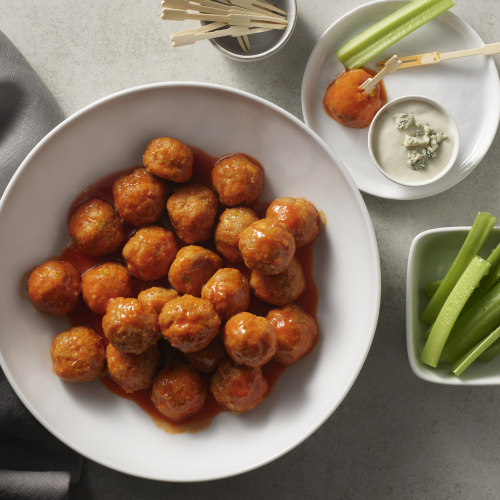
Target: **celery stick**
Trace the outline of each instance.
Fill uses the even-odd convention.
[[[432,298],[441,284],[443,280],[441,279],[442,280],[438,280],[430,282],[425,283],[426,294],[429,300]]]
[[[352,39],[337,50],[336,54],[339,58],[349,69],[361,66],[378,54],[443,12],[456,5],[453,0],[415,0],[386,17]]]
[[[447,298],[433,326],[420,357],[421,361],[431,366],[436,367],[449,334],[460,313],[473,291],[489,268],[490,264],[479,256],[475,256],[466,269]]]
[[[469,350],[483,339],[487,334],[500,325],[500,284],[498,284],[479,301],[467,311],[458,320],[450,333],[449,338],[442,353],[442,358],[452,364],[456,361]]]
[[[500,354],[500,340],[498,340],[492,344],[484,353],[480,355],[480,360],[486,363],[490,361],[498,355]]]
[[[491,231],[497,219],[487,212],[480,212],[477,217],[463,245],[440,286],[419,318],[420,320],[430,324],[434,323],[442,307],[451,291],[458,281],[460,277],[474,257],[480,251]]]
[[[450,370],[453,373],[459,377],[463,371],[470,366],[471,363],[475,360],[489,348],[494,342],[500,338],[500,327],[492,332],[478,344],[476,345],[464,355],[457,361],[453,365]]]

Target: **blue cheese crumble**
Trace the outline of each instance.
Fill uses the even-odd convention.
[[[407,149],[408,167],[413,170],[422,170],[426,165],[426,161],[436,157],[441,142],[448,137],[445,133],[435,131],[428,124],[424,126],[419,122],[414,120],[414,115],[411,113],[402,113],[393,115],[396,124],[396,128],[402,130],[406,130],[413,124],[416,129],[414,135],[406,134],[402,145]]]

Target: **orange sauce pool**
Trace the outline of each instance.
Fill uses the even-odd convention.
[[[173,422],[160,414],[151,401],[151,387],[132,393],[127,393],[107,376],[102,376],[99,381],[114,394],[132,401],[141,407],[151,418],[158,427],[169,433],[197,432],[208,427],[215,416],[228,410],[218,405],[209,389],[206,400],[200,411],[178,422]],[[91,257],[80,252],[72,242],[63,249],[59,259],[72,263],[82,273],[107,261],[115,261],[124,264],[122,253],[123,247],[136,230],[134,226],[124,223],[126,237],[121,246],[113,254],[97,257]],[[313,243],[297,249],[295,255],[303,269],[306,285],[305,291],[295,302],[316,319],[318,296],[317,288],[313,278]],[[80,204],[90,199],[98,198],[114,206],[112,187],[117,178],[134,169],[131,168],[107,175],[82,191],[72,204],[68,214],[68,219]],[[80,297],[77,307],[67,315],[71,326],[90,326],[102,336],[105,347],[109,343],[102,330],[102,317],[92,312]],[[194,157],[193,175],[189,182],[196,182],[211,186],[210,173],[214,166],[222,157],[214,157],[191,145]],[[271,394],[281,374],[285,371],[286,367],[272,360],[261,368],[269,386],[265,398]],[[170,287],[167,276],[160,280],[144,282],[133,278],[133,296],[136,297],[141,291],[154,286]],[[273,306],[261,301],[251,294],[249,312],[256,315],[265,316]],[[160,338],[159,345],[164,363],[174,357],[175,350],[164,340]],[[249,280],[251,271],[242,264],[232,264],[222,257],[224,267],[238,268]],[[263,218],[270,202],[259,202],[250,206]],[[213,240],[199,245],[215,251]],[[227,207],[219,203],[217,218]],[[209,388],[210,375],[202,374]],[[260,165],[258,161],[245,154],[253,162]],[[186,244],[177,239],[180,248]],[[163,225],[168,225],[168,220]]]
[[[384,83],[381,81],[369,96],[365,96],[364,91],[358,88],[363,82],[367,80],[366,76],[357,78],[353,70],[345,69],[328,85],[323,98],[323,108],[327,115],[342,125],[353,128],[362,129],[368,127],[376,114],[387,102],[387,95]],[[363,67],[358,69],[367,73],[372,77],[378,73],[368,68]],[[329,93],[330,88],[335,85],[338,85],[334,94]]]

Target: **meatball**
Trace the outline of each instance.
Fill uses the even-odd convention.
[[[153,287],[146,290],[140,292],[138,296],[138,300],[153,307],[158,314],[160,314],[163,307],[166,303],[180,296],[175,290],[158,287]]]
[[[252,368],[236,364],[231,360],[222,361],[216,373],[212,376],[211,383],[211,391],[218,404],[226,408],[235,413],[241,413],[250,410],[262,401],[268,387],[267,381],[264,377],[260,368]]]
[[[281,223],[266,219],[262,219],[252,224],[241,233],[239,241],[239,247],[245,264],[248,268],[257,270],[264,274],[278,274],[282,272],[291,264],[295,251],[295,243],[293,237]]]
[[[160,351],[157,345],[151,346],[143,352],[139,354],[127,353],[123,353],[116,349],[113,345],[109,344],[106,349],[107,373],[125,392],[130,393],[150,387],[153,383],[160,364]]]
[[[105,353],[101,337],[92,328],[82,327],[77,327],[71,328],[59,334],[53,339],[50,350],[54,371],[57,376],[66,381],[71,382],[89,381],[99,376],[104,367]]]
[[[64,315],[68,313],[77,305],[80,292],[81,292],[81,282],[80,275],[76,268],[70,263],[62,261],[47,261],[30,273],[27,285],[29,298],[38,309],[57,315]]]
[[[179,421],[186,417],[195,413],[200,410],[204,403],[206,398],[206,386],[204,381],[196,371],[187,364],[177,362],[166,365],[160,372],[153,386],[151,398],[153,403],[160,413],[172,420]]]
[[[221,215],[214,235],[214,239],[217,250],[228,260],[233,263],[244,262],[238,247],[240,233],[253,223],[260,219],[252,209],[245,207],[227,208]]]
[[[297,361],[311,350],[315,344],[318,333],[317,326],[313,317],[294,304],[288,304],[280,308],[272,310],[268,313],[267,318],[274,326],[276,331],[278,345],[276,353],[273,359],[283,365],[287,366]]]
[[[208,345],[199,351],[188,353],[183,353],[184,357],[189,364],[199,371],[205,373],[212,373],[216,370],[220,363],[227,355],[221,336],[217,335]]]
[[[218,202],[217,198],[211,189],[201,184],[190,184],[179,189],[168,199],[167,206],[167,210],[173,227],[177,236],[184,242],[188,244],[192,244],[202,242],[208,240],[211,236],[213,226],[217,212]]]
[[[237,363],[254,368],[259,367],[270,361],[276,352],[277,346],[277,339],[274,326],[265,318],[251,314],[246,312],[242,312],[232,317],[225,325],[223,338],[227,353]]]
[[[107,306],[110,300],[120,297],[127,298],[132,296],[132,277],[125,267],[116,262],[107,262],[89,270],[82,275],[82,287],[84,300],[88,307],[94,312],[103,316],[106,312]]]
[[[120,216],[126,221],[138,227],[149,225],[159,220],[165,209],[165,205],[168,194],[167,184],[162,180],[148,172],[145,168],[140,167],[125,175],[116,180],[113,186],[113,195],[116,208]]]
[[[69,233],[79,250],[88,255],[95,256],[101,256],[115,251],[122,242],[125,236],[122,221],[115,209],[105,202],[98,199],[92,199],[81,204],[71,216],[69,224]]]
[[[254,164],[242,154],[235,154],[222,159],[216,164],[211,173],[212,183],[219,196],[220,202],[228,206],[233,206],[241,204],[249,204],[257,201],[263,191],[264,183],[264,172],[261,166]]]
[[[217,254],[198,246],[187,246],[180,249],[168,273],[168,278],[170,283],[179,293],[188,294],[198,297],[200,297],[203,285],[211,278],[216,271],[222,267],[222,260]]]
[[[256,270],[252,270],[250,282],[250,286],[255,295],[261,300],[274,305],[281,306],[296,299],[301,295],[305,288],[305,280],[301,265],[294,256],[289,267],[284,271],[278,274],[272,275],[266,275]]]
[[[268,208],[266,214],[266,218],[279,221],[285,225],[294,238],[296,247],[297,248],[301,247],[310,243],[315,239],[319,231],[319,227],[318,223],[319,215],[316,209],[311,203],[304,199],[298,198],[285,197],[280,199],[274,200]]]
[[[162,278],[167,274],[170,266],[176,256],[178,247],[173,234],[160,226],[151,226],[139,229],[129,240],[123,248],[123,253],[128,269],[135,278],[145,281],[155,280]]]
[[[372,76],[363,69],[353,69],[344,72],[338,77],[328,89],[324,98],[324,104],[335,120],[343,125],[354,128],[365,128],[369,126],[375,115],[384,104],[384,97],[380,82],[377,86],[369,95],[358,87]]]
[[[167,137],[154,139],[149,143],[143,156],[143,163],[149,172],[165,179],[180,183],[188,181],[192,174],[193,166],[193,155],[191,149],[186,145],[176,139]]]
[[[133,298],[118,298],[110,301],[107,308],[106,314],[103,318],[102,323],[102,327],[107,338],[114,347],[121,352],[139,354],[143,352],[158,341],[161,336],[161,333],[158,322],[158,317],[153,307],[145,304],[138,300]]]
[[[250,300],[250,288],[247,280],[240,271],[230,268],[225,268],[217,271],[203,287],[201,297],[211,303],[223,322],[227,321],[231,317],[240,312],[244,311],[248,308]]]
[[[167,303],[163,308],[159,316],[159,322],[163,337],[167,339],[173,347],[183,352],[195,352],[207,346],[215,337],[219,333],[220,323],[220,319],[213,307],[208,301],[188,295],[184,295]]]

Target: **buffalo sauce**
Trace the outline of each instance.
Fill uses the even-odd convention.
[[[368,127],[376,114],[387,102],[387,96],[384,84],[381,80],[375,89],[367,96],[359,86],[363,83],[370,77],[376,76],[377,72],[365,67],[351,70],[346,69],[329,84],[326,90],[323,100],[323,108],[330,117],[342,125],[353,128],[362,129]]]
[[[125,392],[122,388],[106,375],[100,378],[101,383],[114,394],[132,401],[144,410],[158,427],[172,434],[187,432],[191,433],[200,431],[208,427],[217,414],[228,411],[217,403],[209,388],[211,375],[199,374],[205,379],[207,386],[207,396],[203,407],[196,413],[186,417],[178,423],[168,419],[159,412],[151,401],[152,387],[131,393]],[[86,255],[79,251],[73,242],[64,248],[58,259],[72,263],[82,273],[107,261],[114,261],[126,265],[121,250],[137,228],[125,222],[125,239],[116,251],[104,256],[94,257]],[[297,249],[295,256],[301,264],[304,273],[306,289],[295,302],[316,319],[316,311],[318,299],[318,293],[313,277],[313,243]],[[80,204],[95,197],[114,206],[112,191],[113,184],[120,176],[132,172],[130,168],[104,177],[84,190],[74,201],[68,213],[68,219]],[[191,147],[194,157],[193,174],[189,182],[202,183],[211,187],[211,170],[222,157],[214,157],[195,147]],[[92,312],[80,297],[78,305],[67,316],[72,326],[89,326],[102,336],[105,347],[109,343],[102,330],[102,317]],[[271,394],[280,375],[285,371],[286,367],[272,360],[261,367],[269,387],[265,397]],[[145,282],[133,278],[133,297],[137,297],[140,292],[154,286],[170,288],[168,277],[157,280]],[[271,308],[276,307],[261,301],[251,293],[248,312],[265,317]],[[160,339],[159,344],[163,362],[168,362],[176,355],[166,340]],[[223,267],[238,269],[249,281],[251,272],[244,264],[235,264],[222,257]],[[265,217],[265,213],[270,203],[258,202],[250,206],[261,218]],[[211,240],[199,245],[215,252],[215,243]],[[220,215],[227,207],[219,203],[216,221]],[[249,156],[245,155],[253,163],[260,165],[258,161]],[[176,238],[180,248],[186,245]],[[163,225],[169,226],[167,220]]]

